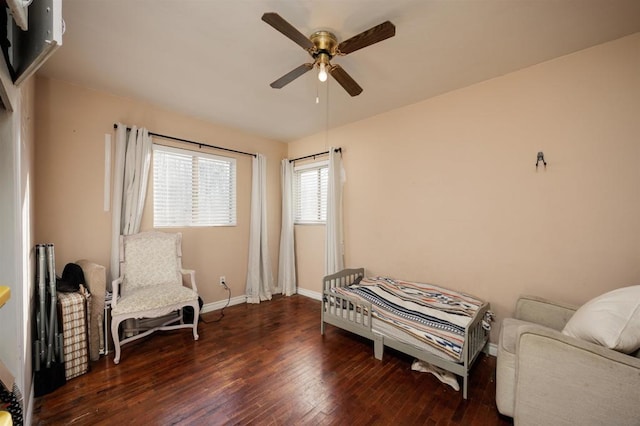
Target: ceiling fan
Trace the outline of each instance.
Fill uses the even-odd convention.
[[[320,81],[326,81],[328,72],[351,96],[358,96],[363,90],[355,81],[340,65],[330,63],[331,59],[336,56],[343,56],[391,37],[395,36],[395,27],[391,22],[386,21],[365,31],[339,43],[335,35],[328,31],[316,31],[308,38],[276,13],[270,12],[262,15],[262,20],[286,36],[307,51],[313,57],[313,62],[303,64],[271,83],[272,88],[281,88],[307,72],[316,66],[319,70],[318,77]]]

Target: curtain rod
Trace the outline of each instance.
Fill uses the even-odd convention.
[[[244,152],[228,148],[221,147],[193,141],[188,140],[171,136],[164,135],[148,131],[149,135],[162,138],[190,144],[196,145],[200,148],[205,147],[241,154],[256,157],[257,155],[253,153]],[[117,129],[117,124],[114,124],[114,129]],[[127,130],[131,130],[131,128],[127,126]]]
[[[314,158],[318,156],[325,155],[329,154],[329,151],[325,151],[325,152],[318,153],[305,156],[289,160],[290,163],[293,162],[300,160],[311,158]],[[341,152],[341,148],[336,148],[335,147],[334,152]]]

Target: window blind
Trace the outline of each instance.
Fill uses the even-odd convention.
[[[157,145],[154,145],[153,158],[154,227],[226,226],[236,226],[236,159]]]
[[[326,223],[327,205],[328,171],[328,162],[320,162],[294,168],[294,186],[295,220],[296,223]]]

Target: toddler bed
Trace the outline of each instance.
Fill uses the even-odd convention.
[[[325,324],[330,324],[374,341],[374,358],[381,360],[385,346],[389,347],[451,372],[463,378],[463,398],[467,399],[469,369],[488,341],[491,318],[489,304],[467,294],[457,292],[432,285],[384,278],[364,278],[364,268],[356,269],[347,269],[323,278],[323,295],[321,315],[321,334],[325,332]]]

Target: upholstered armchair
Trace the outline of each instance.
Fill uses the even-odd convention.
[[[121,276],[112,282],[113,295],[111,332],[113,337],[115,353],[114,361],[117,365],[120,360],[121,346],[160,330],[169,330],[185,328],[192,328],[194,340],[198,339],[197,327],[199,312],[198,296],[194,271],[182,269],[181,234],[151,231],[120,237],[120,266]],[[170,316],[159,324],[137,334],[127,335],[120,330],[120,324],[127,319],[160,318],[177,311],[178,316]],[[193,324],[184,324],[182,313],[184,307],[191,307],[193,311]]]
[[[640,425],[640,360],[637,356],[640,343],[640,286],[634,286],[628,294],[618,291],[608,293],[587,303],[581,308],[530,296],[522,297],[517,301],[514,318],[506,318],[502,322],[497,351],[496,402],[499,412],[514,418],[515,425]]]

